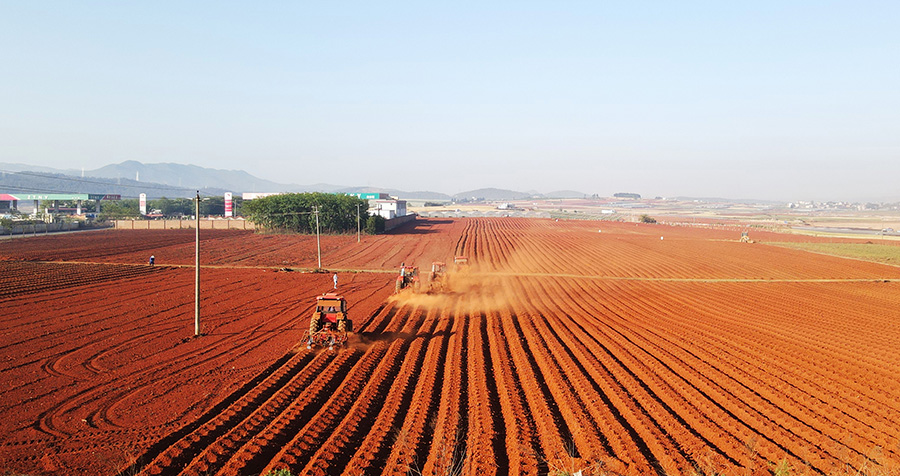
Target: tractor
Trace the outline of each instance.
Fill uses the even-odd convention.
[[[346,345],[349,335],[353,331],[352,322],[347,316],[347,303],[344,297],[335,293],[327,293],[316,297],[316,308],[310,320],[309,329],[305,336],[308,350],[315,346],[322,347],[326,346],[331,350],[336,346]]]
[[[417,266],[406,266],[405,264],[401,266],[399,274],[397,277],[395,287],[395,294],[404,289],[411,288],[415,293],[419,292],[420,284],[418,270]]]
[[[429,277],[429,291],[434,292],[443,291],[446,283],[447,277],[445,273],[446,271],[446,263],[437,261],[432,263],[432,268]]]

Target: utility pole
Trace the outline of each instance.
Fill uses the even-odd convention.
[[[195,336],[200,336],[200,242],[199,238],[200,220],[200,198],[199,191],[197,191],[196,198],[196,235],[195,258]]]
[[[360,241],[360,228],[361,230],[360,223],[360,208],[361,204],[357,202],[357,225],[358,231],[357,229],[358,240],[358,244]]]
[[[319,233],[319,211],[318,206],[315,206],[316,226],[317,247],[318,255],[318,269],[322,269],[321,256],[320,238]]]

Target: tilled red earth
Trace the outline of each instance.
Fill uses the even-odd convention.
[[[338,270],[340,291],[347,297],[357,333],[348,349],[308,351],[300,342],[316,295],[332,289],[331,275],[299,272],[318,266],[315,238],[221,230],[202,232],[201,338],[194,338],[194,234],[191,230],[94,232],[0,241],[0,356],[0,415],[0,470],[39,474],[258,474],[285,467],[297,474],[445,474],[456,467],[461,474],[544,474],[553,470],[586,470],[584,474],[770,474],[774,463],[785,460],[798,472],[840,474],[895,469],[900,462],[900,325],[900,268],[741,242],[735,231],[597,222],[506,219],[419,220],[415,226],[377,237],[322,237],[323,268]],[[427,268],[432,260],[450,261],[457,254],[469,255],[473,266],[450,276],[450,290],[440,294],[392,296],[394,272],[401,261]],[[759,232],[754,240],[785,241],[785,236]],[[143,264],[154,253],[157,267]]]

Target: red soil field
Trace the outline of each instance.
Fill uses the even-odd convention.
[[[295,474],[478,474],[546,474],[553,470],[585,470],[585,474],[771,474],[774,463],[785,461],[799,474],[863,474],[874,469],[895,474],[900,462],[900,268],[765,245],[769,242],[815,239],[753,232],[754,244],[740,243],[736,230],[602,222],[472,218],[423,220],[386,235],[322,237],[322,273],[300,272],[317,267],[316,238],[222,230],[201,231],[201,337],[193,338],[194,234],[191,230],[90,232],[0,240],[0,378],[0,470],[34,474],[198,474],[253,475],[287,467]],[[347,349],[309,351],[301,342],[316,295],[330,290],[335,270],[357,331]],[[469,256],[471,266],[450,276],[449,292],[392,295],[394,273],[401,262],[426,267],[460,254]],[[154,268],[145,264],[150,254],[157,256]]]

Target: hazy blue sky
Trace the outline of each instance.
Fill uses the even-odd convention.
[[[627,190],[649,196],[724,196],[732,198],[898,200],[900,192],[900,1],[610,2],[262,2],[92,2],[0,1],[0,161],[66,168],[94,168],[126,160],[179,163],[245,171],[281,183],[363,185],[453,193],[483,187],[549,191],[571,189],[604,195]]]

